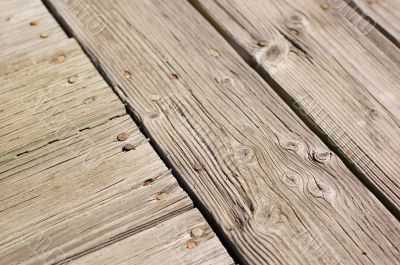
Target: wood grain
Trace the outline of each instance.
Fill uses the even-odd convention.
[[[52,10],[79,41],[108,78],[121,97],[125,99],[149,135],[171,164],[189,190],[194,193],[198,201],[216,222],[243,264],[385,264],[399,263],[399,223],[344,165],[300,120],[275,93],[236,53],[193,7],[185,1],[86,1],[92,10],[105,16],[107,27],[98,35],[89,34],[77,15],[61,2],[49,0]]]
[[[400,146],[400,130],[399,126],[400,110],[400,84],[397,79],[400,74],[400,50],[374,28],[371,33],[366,34],[358,29],[356,24],[351,24],[345,14],[332,8],[324,9],[318,1],[306,0],[299,8],[288,1],[254,1],[250,3],[241,1],[226,1],[200,0],[195,5],[210,17],[225,36],[247,60],[252,62],[263,76],[277,83],[275,89],[290,102],[294,100],[294,106],[300,114],[311,120],[315,127],[322,130],[321,134],[327,135],[328,141],[354,165],[393,211],[399,213],[400,205],[400,166],[399,162]],[[390,57],[384,50],[392,45]],[[379,46],[369,38],[379,38]],[[260,41],[265,42],[265,47],[260,47]]]
[[[106,264],[110,265],[117,264],[204,264],[216,264],[220,265],[230,264],[234,264],[231,259],[223,249],[219,247],[220,243],[208,225],[197,210],[193,209],[169,220],[128,238],[106,247],[99,251],[92,253],[74,261],[70,264]]]
[[[66,39],[60,42],[8,60],[0,62],[0,80],[2,96],[0,100],[1,107],[0,120],[1,124],[0,143],[1,161],[14,158],[19,154],[33,150],[50,142],[76,134],[81,130],[103,123],[110,119],[125,114],[125,109],[123,105],[99,74],[75,41]]]
[[[23,52],[31,52],[40,47],[44,47],[68,38],[62,29],[54,19],[52,15],[48,11],[40,0],[0,0],[0,61],[17,56]],[[42,37],[46,35],[46,39]]]
[[[110,121],[103,125],[85,131],[76,136],[52,143],[34,151],[20,156],[15,160],[0,166],[0,180],[2,188],[0,195],[1,206],[0,210],[2,217],[0,221],[1,240],[0,245],[0,264],[48,264],[76,258],[140,232],[193,208],[192,203],[138,129],[128,115]],[[119,142],[115,137],[122,131],[131,135],[126,142]],[[136,146],[135,150],[123,153],[122,146],[128,142]],[[148,179],[153,181],[148,185],[144,185]]]
[[[376,24],[386,32],[387,32],[394,41],[400,44],[400,1],[396,0],[349,0],[349,2],[357,12],[361,13],[363,17],[371,19],[373,21],[372,24]]]

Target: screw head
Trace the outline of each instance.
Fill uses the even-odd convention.
[[[124,141],[128,139],[129,138],[129,134],[125,132],[123,132],[117,135],[117,140],[120,141]]]
[[[30,23],[31,26],[36,26],[39,22],[37,19],[33,19]]]
[[[177,74],[173,73],[172,75],[171,73],[170,79],[173,80],[178,80],[179,78]]]
[[[125,69],[123,75],[124,73],[124,77],[128,79],[131,78],[132,74],[129,70]]]
[[[203,235],[203,229],[199,227],[192,229],[190,233],[191,237],[199,237]]]
[[[135,149],[135,146],[133,144],[127,143],[129,144],[125,144],[122,149],[124,152],[127,152]]]
[[[186,248],[188,249],[192,249],[196,248],[197,244],[196,241],[192,240],[190,242],[189,240],[186,244]]]
[[[209,51],[209,55],[213,57],[217,58],[221,55],[220,54],[217,50],[213,49],[210,49]]]
[[[198,172],[202,170],[204,169],[202,168],[204,168],[202,164],[198,163],[194,164],[194,169]]]
[[[57,56],[57,60],[58,62],[62,62],[65,61],[66,57],[66,55],[64,54],[60,54],[58,55]]]
[[[148,179],[143,182],[143,186],[148,186],[152,185],[155,181],[154,179]]]
[[[326,10],[329,9],[330,5],[329,7],[329,3],[323,3],[320,5],[322,9]]]
[[[50,33],[48,32],[42,32],[40,36],[40,37],[44,39],[49,37]]]
[[[68,83],[72,84],[77,82],[78,80],[76,76],[72,76],[68,78]]]

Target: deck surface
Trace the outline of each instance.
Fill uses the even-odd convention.
[[[1,100],[0,171],[1,190],[0,195],[0,264],[63,264],[67,262],[75,264],[176,264],[182,261],[186,264],[233,264],[232,260],[205,220],[182,189],[126,111],[125,106],[106,83],[74,39],[69,39],[40,1],[22,1],[28,5],[15,5],[15,1],[0,1],[0,10],[7,10],[7,14],[2,14],[0,44],[2,49],[0,65]],[[13,37],[19,31],[22,38]]]
[[[0,214],[0,264],[234,264],[231,253],[236,262],[246,264],[400,264],[400,76],[399,1],[338,0],[332,1],[304,0],[298,5],[292,1],[190,0],[71,0],[0,0]],[[194,206],[188,192],[203,214]]]

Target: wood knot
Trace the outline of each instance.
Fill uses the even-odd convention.
[[[299,185],[301,181],[301,177],[297,174],[290,172],[288,173],[282,174],[279,178],[286,186],[291,187],[295,187],[299,186]]]
[[[238,145],[233,152],[233,157],[234,161],[242,165],[249,164],[255,160],[255,151],[252,147],[244,145]]]
[[[267,47],[264,49],[262,49],[262,51],[259,56],[258,60],[260,64],[265,63],[272,65],[277,65],[287,57],[289,50],[289,46],[287,42],[283,41],[281,42],[276,42],[271,44]]]
[[[326,152],[318,153],[314,151],[312,151],[311,156],[310,155],[312,161],[322,164],[324,164],[329,161],[331,160],[332,154],[331,152]]]
[[[307,186],[309,186],[307,188],[309,192],[313,197],[318,198],[328,199],[328,194],[333,192],[333,190],[326,184],[319,180],[315,178],[313,178],[313,181],[310,181]]]
[[[291,141],[281,141],[281,143],[280,143],[283,148],[288,151],[292,151],[297,152],[299,151],[301,147],[301,143],[297,141],[293,140],[289,140]]]

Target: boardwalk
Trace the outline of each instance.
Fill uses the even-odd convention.
[[[400,264],[400,258],[400,79],[399,0],[380,1],[332,1],[302,0],[298,6],[292,1],[158,0],[68,0],[0,0],[0,78],[2,95],[0,99],[0,184],[0,264],[376,264]]]

